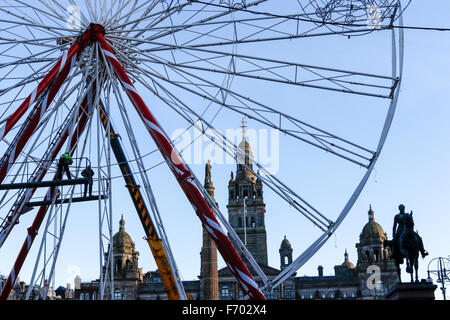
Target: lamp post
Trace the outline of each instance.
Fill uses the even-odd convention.
[[[433,282],[432,277],[431,279],[431,274],[433,274],[437,275],[437,280],[435,282],[440,283],[443,296],[443,299],[446,300],[446,291],[445,282],[450,282],[449,276],[450,274],[450,259],[440,257],[432,259],[429,263],[427,269],[428,276],[427,281],[429,282]],[[436,261],[436,269],[430,269],[430,264],[435,261]]]

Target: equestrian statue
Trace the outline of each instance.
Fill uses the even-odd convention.
[[[418,268],[419,252],[424,259],[428,254],[424,247],[422,239],[417,232],[414,231],[414,227],[413,212],[409,213],[405,213],[405,207],[402,203],[399,207],[399,213],[394,217],[393,232],[393,240],[385,240],[385,245],[389,246],[392,251],[392,255],[395,261],[395,262],[400,283],[401,281],[401,277],[400,264],[404,264],[404,259],[406,259],[406,272],[411,274],[411,282],[414,282],[413,274],[415,269],[415,281],[419,283],[418,276]]]

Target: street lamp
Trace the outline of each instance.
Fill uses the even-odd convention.
[[[428,282],[432,282],[431,274],[433,274],[437,275],[437,279],[436,282],[441,284],[441,290],[443,295],[443,299],[446,300],[446,289],[445,284],[446,282],[450,282],[449,276],[450,272],[450,259],[439,257],[431,260],[428,265],[428,271],[427,269],[428,276],[427,280]],[[430,270],[430,266],[433,261],[436,261],[436,269],[432,270]]]

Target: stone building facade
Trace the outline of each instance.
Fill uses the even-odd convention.
[[[350,262],[348,253],[345,251],[343,263],[334,267],[334,276],[323,276],[323,266],[318,267],[318,275],[313,277],[297,277],[295,280],[296,294],[296,298],[301,299],[355,299],[370,300],[383,298],[388,291],[398,280],[395,264],[391,256],[391,252],[389,248],[384,246],[384,241],[387,236],[383,229],[374,219],[374,212],[371,207],[368,213],[369,218],[367,223],[363,228],[359,238],[359,242],[356,245],[358,257],[356,266]],[[374,272],[378,273],[379,277],[374,277]]]
[[[356,266],[351,261],[346,250],[344,256],[344,262],[334,267],[334,276],[324,276],[322,266],[318,266],[318,274],[314,276],[291,277],[273,291],[264,293],[268,299],[374,299],[382,297],[398,280],[394,262],[391,257],[390,249],[384,246],[386,235],[382,227],[374,220],[374,211],[370,208],[368,222],[363,228],[356,246],[358,256]],[[263,184],[253,173],[253,165],[250,160],[252,153],[251,147],[245,138],[245,130],[239,147],[236,175],[232,172],[228,187],[228,218],[231,225],[241,240],[246,246],[269,279],[273,279],[287,266],[293,261],[293,249],[286,236],[282,241],[278,250],[280,265],[278,269],[268,265],[267,235],[265,222],[266,208],[264,201]],[[147,300],[168,299],[158,271],[151,271],[144,274],[138,266],[139,255],[130,236],[125,231],[125,221],[121,218],[119,232],[114,235],[113,246],[115,269],[115,290],[114,299],[142,299]],[[199,280],[183,281],[186,292],[192,299],[215,300],[233,300],[242,298],[242,293],[228,268],[217,269],[217,252],[214,243],[203,229],[202,247],[200,255],[201,265]],[[83,283],[78,278],[74,295],[80,299],[95,299],[98,288],[98,281]],[[211,167],[208,162],[205,172],[205,188],[214,201],[214,186],[211,176]],[[372,271],[380,275],[378,281],[372,283]],[[262,281],[256,276],[255,281],[262,286]]]
[[[229,222],[241,240],[258,263],[262,265],[268,265],[267,246],[267,235],[265,223],[266,206],[264,202],[263,193],[263,183],[252,173],[254,164],[250,161],[253,156],[251,147],[244,134],[238,148],[240,152],[245,152],[242,156],[238,158],[236,175],[232,172],[228,187],[229,194],[227,207],[228,211],[228,218]]]
[[[356,266],[350,261],[349,254],[345,250],[343,263],[334,266],[334,276],[325,276],[323,267],[319,265],[317,276],[311,276],[291,277],[278,288],[265,294],[268,299],[297,299],[301,300],[320,299],[381,299],[398,280],[394,262],[391,257],[391,251],[382,243],[386,237],[382,227],[374,220],[374,212],[370,208],[369,215],[369,220],[362,230],[356,247],[358,254]],[[125,245],[116,251],[115,257],[133,257],[134,264],[119,262],[117,266],[119,274],[115,276],[115,299],[146,300],[163,300],[167,298],[161,278],[157,271],[151,271],[144,274],[138,266],[138,255],[131,245]],[[217,271],[217,278],[210,278],[210,286],[207,291],[217,287],[217,298],[221,300],[234,300],[242,298],[242,294],[234,278],[227,268],[223,268]],[[293,249],[286,236],[282,241],[279,248],[280,264],[279,269],[262,264],[260,266],[267,276],[271,279],[277,276],[292,260]],[[75,284],[75,298],[85,300],[96,300],[98,291],[98,280],[84,283],[78,278]],[[195,300],[205,299],[204,278],[199,276],[200,280],[183,281],[186,292]],[[125,223],[122,218],[120,224],[121,230],[114,236],[125,238],[117,242],[132,243],[124,228]],[[373,271],[379,272],[379,282],[368,281]],[[210,256],[202,255],[202,264]],[[262,285],[257,276],[255,280]],[[122,266],[122,270],[118,266]]]

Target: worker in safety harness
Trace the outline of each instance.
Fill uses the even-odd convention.
[[[57,176],[58,180],[62,180],[63,172],[64,170],[66,174],[68,179],[71,180],[71,174],[69,169],[69,165],[72,165],[73,161],[71,156],[67,153],[64,153],[60,158],[58,164],[58,171]]]
[[[86,197],[88,188],[89,188],[89,196],[92,196],[92,192],[93,182],[94,171],[92,170],[90,165],[88,165],[81,173],[82,176],[87,179],[87,182],[85,182],[84,195],[84,197]]]

